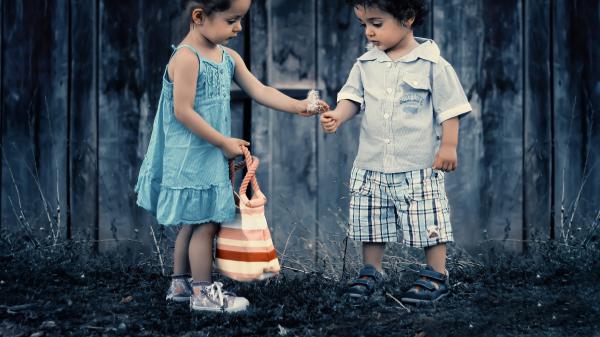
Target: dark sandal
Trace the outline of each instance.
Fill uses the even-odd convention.
[[[360,271],[358,277],[352,280],[348,283],[348,287],[345,293],[352,299],[364,299],[369,297],[375,293],[383,289],[383,275],[379,272],[371,265],[365,265]]]
[[[418,279],[414,282],[412,287],[401,296],[401,301],[406,303],[421,304],[431,304],[441,299],[449,294],[448,272],[446,270],[446,275],[436,272],[429,265],[426,268],[420,271]]]

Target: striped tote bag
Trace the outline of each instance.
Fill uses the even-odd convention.
[[[259,162],[258,158],[251,155],[247,148],[243,146],[244,161],[235,165],[230,164],[232,183],[236,171],[246,166],[247,172],[241,184],[239,191],[239,213],[234,221],[227,223],[223,223],[217,236],[215,265],[218,272],[232,279],[239,281],[246,281],[261,280],[275,275],[281,270],[265,216],[264,207],[266,203],[266,198],[260,189],[255,175]],[[249,200],[246,193],[249,184],[251,184],[253,193]]]

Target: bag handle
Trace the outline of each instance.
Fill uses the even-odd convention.
[[[245,160],[233,165],[233,160],[229,160],[230,172],[230,178],[232,182],[232,187],[234,184],[235,172],[240,170],[244,167],[247,167],[247,172],[241,183],[238,196],[240,203],[240,205],[252,208],[264,206],[267,200],[265,196],[260,189],[256,176],[256,171],[259,165],[259,159],[251,154],[247,147],[242,146],[242,150]],[[248,199],[246,194],[248,186],[251,182],[252,186],[253,194],[251,199]]]

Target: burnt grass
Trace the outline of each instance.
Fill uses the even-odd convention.
[[[337,336],[600,336],[600,263],[598,247],[568,249],[548,246],[532,249],[526,254],[510,254],[501,250],[486,248],[467,263],[460,262],[464,257],[453,255],[449,261],[452,294],[436,305],[402,307],[390,296],[359,304],[349,303],[341,296],[344,282],[351,276],[347,273],[342,280],[327,278],[321,273],[296,273],[288,271],[273,279],[255,283],[239,283],[223,280],[228,288],[250,299],[251,307],[246,313],[230,315],[190,312],[186,304],[166,304],[164,294],[170,280],[162,274],[154,261],[127,262],[122,254],[98,255],[76,245],[50,248],[34,248],[18,251],[1,248],[0,295],[0,336]],[[388,271],[387,292],[398,299],[416,275],[411,271],[419,266],[406,264]]]

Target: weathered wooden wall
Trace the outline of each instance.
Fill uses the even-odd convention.
[[[1,149],[2,155],[0,211],[1,229],[14,233],[25,233],[38,239],[54,232],[56,239],[92,240],[102,250],[122,249],[145,252],[153,247],[148,225],[155,221],[135,204],[133,188],[149,138],[161,84],[161,75],[171,52],[170,45],[178,42],[179,5],[155,1],[53,0],[40,5],[38,1],[1,0],[0,16]],[[535,0],[488,1],[474,0],[429,1],[432,10],[425,25],[417,30],[417,35],[436,39],[445,58],[454,65],[475,111],[461,121],[458,171],[448,175],[447,181],[457,244],[471,247],[491,239],[520,250],[524,240],[566,239],[588,235],[600,208],[600,114],[596,111],[600,103],[599,1]],[[236,89],[232,106],[233,135],[251,140],[253,152],[261,158],[259,181],[270,199],[267,210],[277,247],[291,264],[296,259],[323,261],[340,255],[348,210],[347,181],[357,146],[360,119],[355,117],[333,136],[322,133],[317,118],[302,118],[268,109],[252,102]],[[253,73],[264,82],[297,97],[302,97],[314,87],[332,104],[356,57],[364,51],[364,37],[351,9],[341,0],[256,0],[244,24],[245,34],[232,45],[246,60]]]

